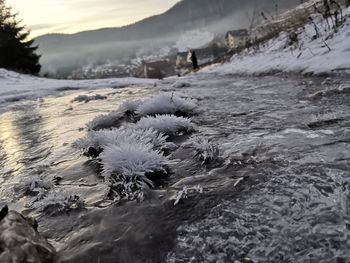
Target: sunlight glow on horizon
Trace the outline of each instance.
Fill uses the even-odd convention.
[[[110,27],[118,27],[134,23],[150,16],[162,13],[174,5],[178,0],[30,0],[7,0],[7,4],[13,7],[13,12],[19,12],[18,18],[22,19],[27,28],[31,30],[31,36],[34,37],[49,33],[74,33],[82,31]]]

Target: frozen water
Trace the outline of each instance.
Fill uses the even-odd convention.
[[[193,85],[181,90],[181,97],[196,98],[195,114],[190,114],[192,124],[196,124],[196,130],[188,136],[163,136],[156,130],[141,129],[137,123],[141,117],[134,111],[148,101],[160,96],[160,91],[172,89],[173,79],[166,79],[154,88],[99,89],[97,93],[108,97],[108,101],[94,100],[87,103],[72,103],[73,98],[88,93],[80,90],[71,90],[40,100],[24,100],[1,106],[4,111],[0,116],[0,146],[1,202],[9,204],[10,208],[38,218],[40,232],[50,239],[59,253],[59,260],[70,262],[167,262],[304,262],[346,262],[349,258],[348,230],[349,160],[349,93],[341,87],[349,87],[349,76],[335,77],[324,85],[322,77],[277,76],[243,77],[222,76],[197,72],[184,78]],[[86,124],[100,114],[105,114],[113,111],[121,113],[116,115],[119,128],[112,128],[114,120],[106,125],[108,130],[87,131]],[[71,147],[78,139],[83,150],[91,146],[104,148],[99,158],[89,158],[81,155],[81,149]],[[167,150],[162,149],[164,140],[168,143],[175,143],[178,147]],[[167,105],[173,94],[165,93],[160,105]],[[131,103],[122,110],[118,106],[129,100],[141,100],[141,103]],[[202,160],[217,156],[217,148],[219,158],[204,165]],[[25,190],[21,192],[13,191],[15,185]],[[196,146],[190,139],[201,137]],[[309,96],[321,91],[323,96]],[[175,199],[180,201],[174,206]]]
[[[98,94],[94,95],[90,95],[92,96],[84,95],[80,95],[73,99],[73,102],[83,102],[88,103],[89,101],[96,100],[103,100],[107,99],[107,96],[103,96]]]

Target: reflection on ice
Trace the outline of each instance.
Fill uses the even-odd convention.
[[[24,164],[19,162],[22,158],[23,154],[22,150],[23,150],[22,146],[19,141],[18,131],[13,119],[12,120],[10,114],[5,114],[0,117],[0,175],[17,175],[24,169]]]

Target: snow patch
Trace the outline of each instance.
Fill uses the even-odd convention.
[[[87,89],[87,90],[99,88],[106,88],[110,87],[112,88],[129,86],[134,85],[152,85],[156,82],[150,79],[128,78],[114,78],[104,79],[82,80],[61,80],[44,78],[21,74],[0,68],[0,101],[5,101],[39,97],[55,94],[68,89]]]
[[[191,85],[192,84],[184,80],[179,80],[177,81],[173,84],[173,88],[179,89],[180,88],[190,87]]]
[[[222,74],[251,74],[277,72],[283,71],[288,72],[317,73],[317,74],[350,69],[350,58],[349,40],[348,36],[350,33],[350,7],[343,11],[346,21],[335,33],[333,29],[328,28],[327,20],[323,19],[322,14],[313,15],[313,21],[300,28],[296,32],[298,35],[298,43],[293,46],[288,45],[288,34],[282,31],[279,36],[264,43],[258,50],[250,49],[246,49],[241,53],[234,55],[229,63],[221,65],[215,65],[204,69],[204,71]],[[319,36],[315,38],[316,33],[314,23],[317,25]]]

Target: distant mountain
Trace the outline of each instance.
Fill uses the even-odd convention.
[[[82,64],[103,62],[107,59],[114,60],[122,60],[134,56],[137,50],[141,48],[148,48],[156,45],[169,44],[176,40],[179,34],[186,31],[196,29],[204,29],[216,33],[221,33],[226,30],[240,27],[247,26],[249,19],[249,13],[254,9],[258,12],[264,11],[265,13],[274,12],[277,4],[279,11],[299,4],[301,0],[189,0],[182,0],[175,5],[165,13],[145,19],[141,21],[131,25],[118,28],[108,28],[71,34],[51,34],[38,37],[35,41],[39,46],[39,52],[43,54],[41,62],[46,70],[51,71],[64,68],[70,69]]]

